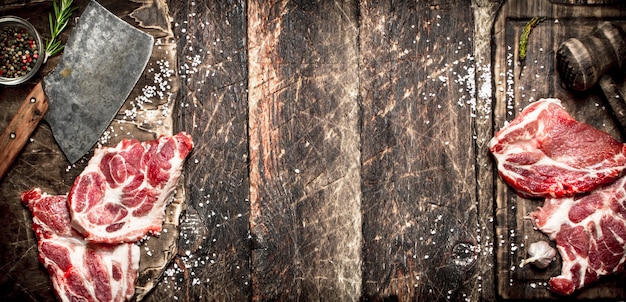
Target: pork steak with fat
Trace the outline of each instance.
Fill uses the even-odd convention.
[[[600,186],[614,181],[621,176],[626,168],[626,145],[619,142],[608,134],[589,125],[577,121],[566,112],[558,99],[541,99],[525,107],[518,116],[496,133],[489,143],[489,149],[496,161],[499,175],[522,197],[551,197],[555,198],[572,196],[576,194],[589,192]]]
[[[614,183],[607,185],[581,197],[553,198],[546,199],[543,206],[529,214],[535,226],[556,242],[558,251],[562,259],[562,266],[561,275],[551,278],[549,282],[551,290],[559,294],[568,295],[581,288],[597,280],[600,276],[612,274],[623,271],[626,258],[626,177],[622,177]]]
[[[193,147],[193,140],[185,131],[172,136],[162,136],[157,139],[144,142],[126,139],[121,141],[117,146],[96,149],[86,168],[76,179],[68,195],[68,201],[72,218],[72,225],[85,236],[87,241],[116,244],[117,243],[137,241],[149,233],[157,235],[161,232],[165,208],[172,195],[182,171],[184,161]]]
[[[39,260],[48,271],[54,288],[61,301],[128,301],[134,294],[134,286],[139,265],[140,250],[137,245],[130,243],[116,245],[89,243],[83,239],[83,236],[71,227],[69,210],[67,203],[67,196],[63,195],[54,196],[43,193],[37,188],[22,193],[21,200],[29,209],[33,217],[33,229],[36,234],[38,241]]]

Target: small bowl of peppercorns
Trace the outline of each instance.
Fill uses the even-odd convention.
[[[43,44],[40,35],[32,24],[22,18],[14,16],[5,16],[0,19],[0,84],[7,85],[17,85],[26,81],[36,74],[43,62],[44,58]]]

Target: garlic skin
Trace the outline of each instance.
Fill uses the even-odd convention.
[[[520,268],[529,263],[531,263],[537,267],[542,269],[548,267],[555,258],[557,252],[548,242],[544,241],[540,241],[529,244],[528,253],[530,257],[521,261]]]

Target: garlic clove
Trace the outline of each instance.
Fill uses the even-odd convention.
[[[548,267],[555,258],[556,254],[556,250],[546,241],[540,241],[530,244],[528,250],[528,254],[530,257],[521,261],[520,268],[529,263],[534,265],[539,268],[544,268]]]

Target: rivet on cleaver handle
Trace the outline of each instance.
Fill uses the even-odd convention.
[[[41,83],[38,83],[22,103],[17,112],[0,136],[0,179],[2,179],[32,133],[48,110],[48,103],[44,95]]]
[[[24,101],[18,113],[0,137],[0,178],[2,178],[43,116],[51,128],[55,139],[71,164],[75,163],[92,148],[113,119],[139,79],[151,55],[154,41],[153,37],[139,30],[115,16],[95,1],[89,2],[65,46],[63,57],[52,73],[44,78]],[[36,96],[34,104],[38,107],[32,107],[31,95]],[[44,107],[49,106],[47,116]]]

